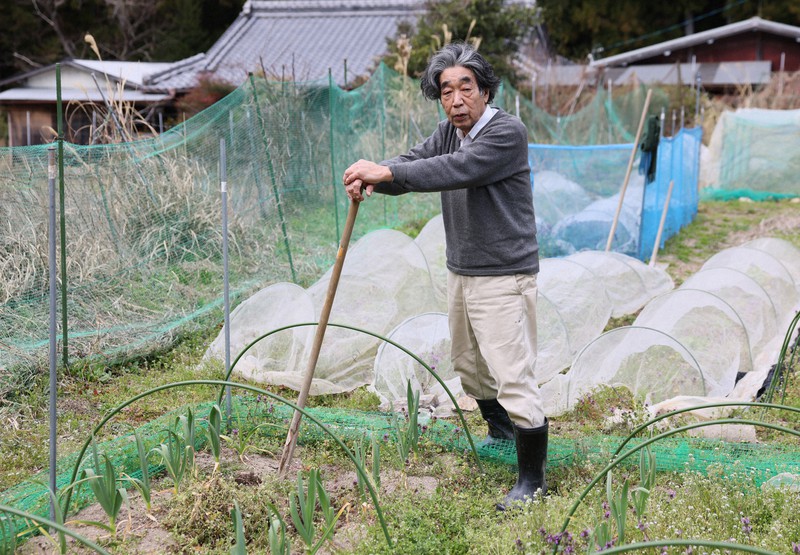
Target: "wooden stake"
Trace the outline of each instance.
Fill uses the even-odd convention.
[[[297,406],[302,409],[305,407],[329,318],[334,300],[346,253],[350,240],[359,205],[359,201],[351,201],[349,210],[327,291],[326,298],[321,313],[306,371],[297,402]],[[297,440],[298,432],[302,415],[299,411],[295,411],[286,439],[279,467],[279,476],[284,476],[292,459]]]
[[[639,145],[640,139],[646,118],[652,94],[652,89],[648,89],[633,147],[627,168],[623,184],[621,190],[618,206],[613,220],[611,229],[609,234],[605,251],[609,253],[618,222],[623,204],[625,194],[629,181],[632,170],[633,164]]]
[[[668,213],[669,205],[674,184],[674,180],[671,180],[668,189],[666,197],[656,238],[649,264],[650,268],[655,266],[657,254],[659,249],[662,235],[665,224],[666,217]]]

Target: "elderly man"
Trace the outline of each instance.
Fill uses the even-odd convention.
[[[489,429],[488,443],[502,439],[515,439],[519,471],[517,481],[498,509],[533,496],[537,490],[546,491],[545,470],[549,427],[534,376],[536,356],[536,276],[539,264],[525,125],[520,120],[490,105],[500,83],[490,64],[468,44],[450,43],[432,56],[420,82],[424,97],[440,101],[447,117],[427,139],[403,155],[378,163],[359,159],[344,172],[344,184],[349,198],[360,201],[374,192],[395,195],[411,192],[440,192],[445,233],[448,274],[448,304],[452,362],[466,393],[475,398]]]

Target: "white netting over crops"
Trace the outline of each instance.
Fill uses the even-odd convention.
[[[762,383],[780,348],[783,332],[800,299],[795,276],[800,275],[800,250],[780,239],[760,239],[716,253],[677,289],[663,268],[650,266],[624,254],[592,250],[540,261],[537,308],[538,350],[536,373],[549,416],[563,413],[598,385],[624,386],[649,403],[665,403],[676,397],[732,397],[751,400]],[[464,394],[450,364],[450,339],[446,313],[446,277],[444,232],[440,215],[430,220],[414,240],[399,231],[375,230],[354,244],[347,256],[329,321],[381,335],[411,351],[439,374],[456,397]],[[331,325],[327,330],[315,372],[311,394],[336,393],[366,385],[380,397],[384,408],[405,400],[408,380],[429,406],[449,410],[453,406],[441,385],[410,355],[372,335]],[[318,320],[330,281],[331,270],[307,290],[285,283],[270,286],[242,303],[231,315],[232,358],[257,337],[279,327]],[[309,326],[282,331],[254,345],[236,365],[235,372],[249,379],[299,389],[316,328]],[[610,319],[640,311],[633,325],[602,333]],[[212,344],[206,356],[222,360],[222,334]]]
[[[777,311],[778,327],[782,329],[788,324],[799,298],[797,289],[791,276],[785,265],[773,255],[759,249],[741,246],[726,249],[714,255],[700,269],[721,268],[729,268],[739,270],[751,277],[762,286],[769,296]]]
[[[619,194],[596,200],[581,208],[582,198],[578,196],[577,203],[572,207],[575,211],[555,223],[552,228],[552,238],[559,254],[565,255],[584,250],[600,250],[605,248],[616,213],[619,207],[619,218],[614,234],[613,247],[616,252],[637,253],[638,246],[642,199],[644,189],[641,176],[631,177],[632,183],[627,189],[621,208],[619,204]]]
[[[800,250],[783,240],[766,238],[723,250],[711,257],[695,275],[691,276],[677,289],[659,296],[647,303],[631,327],[617,329],[602,335],[580,352],[566,373],[558,376],[543,386],[542,393],[548,404],[546,411],[552,416],[572,408],[580,397],[599,385],[624,385],[640,398],[656,404],[650,408],[656,411],[717,398],[754,399],[777,358],[787,324],[798,308],[800,299],[793,276],[800,266]]]
[[[314,306],[309,294],[300,286],[281,282],[264,288],[236,307],[230,314],[230,356],[231,363],[257,338],[271,331],[290,325],[317,321]],[[297,372],[307,356],[306,351],[313,338],[314,327],[304,326],[278,332],[256,343],[243,354],[235,366],[235,374],[264,383],[281,383],[286,372]],[[204,355],[204,359],[225,360],[225,328],[213,341]]]
[[[540,260],[540,269],[537,279],[539,298],[545,298],[555,310],[558,321],[567,331],[563,340],[569,358],[561,359],[537,360],[536,379],[543,383],[569,365],[571,357],[590,340],[600,334],[609,320],[612,309],[612,304],[601,281],[588,269],[573,261],[553,258]],[[537,330],[552,325],[550,322],[542,321],[537,316]]]
[[[329,319],[330,324],[343,324],[383,335],[411,316],[435,310],[437,305],[432,282],[424,255],[415,242],[405,234],[391,230],[377,230],[367,234],[354,244],[347,254]],[[326,331],[311,388],[312,395],[344,392],[372,382],[373,362],[380,341],[371,335],[330,325]],[[252,315],[247,321],[238,318],[231,321],[232,336],[255,337],[273,329],[273,321],[318,321],[326,296],[332,271],[331,269],[305,292],[313,309],[313,315],[309,320],[307,299],[300,297],[296,304],[250,305],[260,298],[258,294],[243,302],[238,309]],[[257,381],[299,389],[306,368],[310,344],[308,340],[304,356],[279,361],[280,352],[268,348],[253,357],[242,375]],[[219,353],[217,349],[207,355],[213,356]],[[237,364],[233,373],[241,373]]]
[[[437,301],[440,305],[439,311],[447,311],[447,274],[445,244],[445,233],[442,214],[440,214],[429,220],[414,240],[422,251],[427,261]]]
[[[756,362],[762,353],[774,351],[774,343],[779,339],[776,312],[775,307],[763,287],[750,277],[740,271],[728,268],[712,268],[700,271],[686,279],[681,285],[679,289],[696,289],[710,292],[727,302],[737,313],[745,325],[755,366],[764,366]]]
[[[542,386],[542,396],[545,401],[545,412],[550,415],[561,414],[573,408],[579,399],[600,385],[628,387],[636,396],[655,403],[683,394],[706,395],[706,390],[700,366],[693,356],[682,344],[666,333],[650,328],[627,326],[606,332],[587,345],[574,361],[568,373]]]
[[[771,255],[780,260],[792,277],[796,286],[800,291],[800,250],[792,244],[785,240],[777,238],[765,237],[746,242],[741,246],[761,250]]]
[[[752,371],[752,363],[747,332],[740,317],[730,305],[719,297],[706,291],[687,289],[678,289],[653,300],[644,308],[634,322],[634,326],[647,327],[664,332],[683,345],[693,356],[702,370],[707,396],[726,396],[733,388],[737,373]]]
[[[375,359],[375,375],[373,383],[369,388],[379,396],[382,406],[390,406],[393,401],[406,399],[407,381],[411,381],[412,389],[421,391],[421,404],[432,407],[454,408],[452,402],[442,386],[425,368],[406,353],[389,343],[382,343]],[[438,312],[418,315],[406,320],[388,334],[387,338],[411,351],[428,365],[445,383],[456,399],[464,394],[459,380],[453,369],[450,358],[450,337],[447,314]]]
[[[616,318],[635,312],[653,297],[671,290],[674,286],[672,280],[666,272],[659,268],[651,267],[632,257],[614,252],[594,251],[581,251],[566,258],[589,269],[603,284],[612,303],[612,317]]]

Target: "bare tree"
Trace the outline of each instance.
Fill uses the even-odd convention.
[[[115,45],[115,52],[108,52],[118,59],[129,59],[139,57],[150,58],[156,37],[163,23],[162,18],[157,18],[162,2],[150,0],[104,0],[110,15],[119,30],[119,43]]]
[[[53,29],[60,42],[65,53],[70,57],[76,57],[76,52],[75,43],[64,31],[61,24],[58,13],[60,9],[68,0],[31,0],[35,12],[40,19]]]

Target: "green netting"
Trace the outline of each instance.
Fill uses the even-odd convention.
[[[772,110],[752,108],[745,108],[734,111],[723,112],[716,125],[709,144],[709,151],[705,161],[703,197],[721,200],[728,200],[745,197],[754,200],[765,200],[800,196],[797,176],[800,169],[800,110]]]
[[[610,145],[624,143],[633,143],[648,90],[644,85],[628,87],[612,95],[605,89],[597,90],[593,95],[585,94],[580,99],[576,96],[563,106],[558,114],[552,114],[538,107],[530,99],[520,95],[514,88],[506,85],[501,88],[495,102],[499,106],[509,112],[519,116],[526,124],[531,142],[537,144],[576,145]],[[667,110],[669,106],[669,93],[654,87],[647,114],[654,115],[660,114],[662,109]],[[585,101],[586,97],[590,99],[583,106],[578,100]]]
[[[693,471],[703,473],[722,468],[748,474],[757,486],[780,473],[800,473],[800,452],[794,445],[778,444],[730,443],[719,440],[680,437],[663,439],[651,445],[658,471],[673,472]],[[372,412],[326,408],[312,408],[307,411],[323,423],[338,437],[348,443],[369,437],[375,437],[383,441],[395,441],[395,432],[390,413]],[[232,405],[233,425],[245,434],[256,425],[262,426],[257,433],[283,440],[292,417],[292,408],[259,396],[234,396]],[[624,438],[610,435],[587,437],[576,440],[560,437],[553,432],[548,445],[548,469],[587,464],[602,465],[607,463]],[[31,513],[47,517],[49,509],[49,498],[44,485],[49,481],[46,471],[0,494],[0,502]],[[423,412],[418,423],[425,428],[420,439],[468,457],[472,456],[464,430],[457,421],[427,418]],[[112,462],[118,475],[124,473],[134,477],[141,477],[136,443],[132,431],[126,435],[98,444],[98,452],[106,454]],[[166,440],[165,429],[172,427],[177,416],[188,413],[186,406],[137,428],[147,450]],[[517,462],[514,443],[502,441],[477,449],[482,460],[514,466]],[[304,418],[300,429],[299,444],[308,444],[331,439],[319,427]],[[64,488],[68,483],[78,455],[74,453],[60,458],[57,465],[57,487]],[[196,448],[203,448],[203,430],[212,402],[191,406],[197,427]],[[71,512],[94,502],[89,487],[80,487],[74,496]],[[21,519],[11,518],[11,522],[19,532],[30,526]],[[638,464],[639,456],[629,457],[623,465],[632,466]],[[91,466],[91,453],[87,453],[80,468]],[[631,449],[644,440],[634,438],[624,450]],[[160,473],[164,467],[152,465],[150,469],[151,474]],[[6,532],[0,526],[0,546]],[[482,438],[473,436],[476,445]],[[471,430],[476,435],[484,430]]]
[[[345,168],[358,158],[385,159],[405,150],[430,133],[443,116],[438,104],[423,100],[416,81],[404,78],[381,65],[370,80],[356,90],[345,91],[326,81],[274,82],[252,76],[223,100],[167,132],[127,143],[86,145],[63,144],[68,349],[69,361],[94,357],[115,360],[152,351],[171,343],[177,334],[219,322],[222,303],[222,259],[220,143],[225,140],[229,221],[231,294],[235,302],[275,282],[288,281],[307,287],[333,262],[348,203],[340,181]],[[48,192],[47,145],[0,149],[0,399],[26,386],[31,375],[46,364],[48,341]],[[498,96],[498,104],[525,119],[534,143],[578,143],[632,140],[645,96],[642,88],[617,93],[612,100],[601,90],[590,104],[579,110],[570,105],[563,116],[547,115],[506,85]],[[381,226],[415,230],[440,211],[438,195],[408,195],[400,197],[377,196],[359,214],[353,240]],[[658,92],[649,111],[657,113],[667,96]]]

